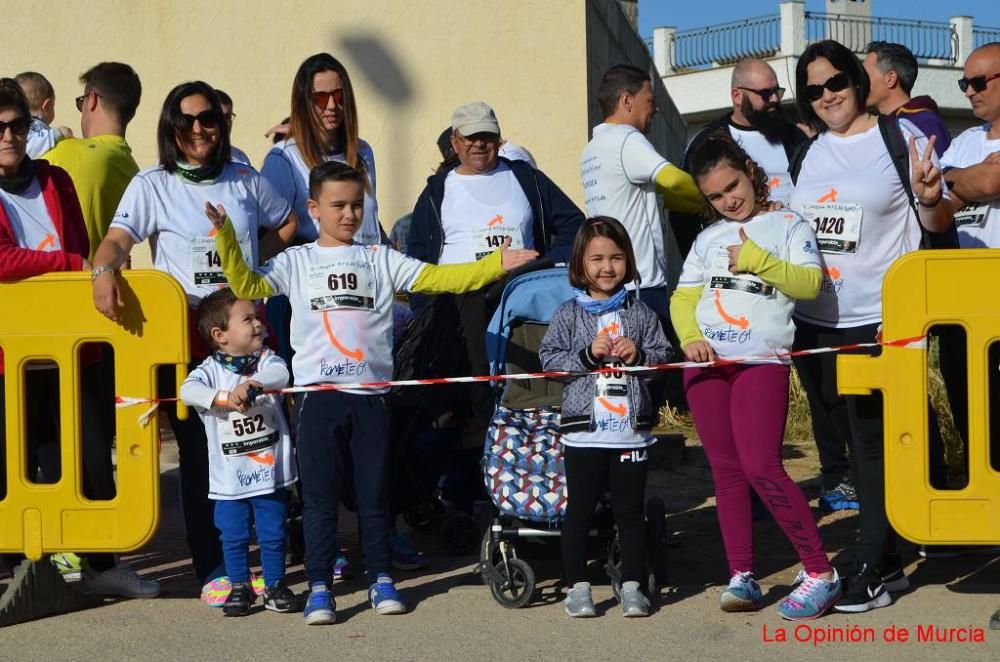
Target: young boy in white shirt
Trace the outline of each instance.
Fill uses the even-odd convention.
[[[180,399],[195,408],[203,420],[208,444],[210,481],[209,498],[215,501],[215,523],[220,532],[225,566],[232,588],[222,608],[225,616],[246,616],[257,596],[251,586],[248,551],[251,534],[250,516],[252,511],[264,574],[264,608],[284,613],[295,610],[296,598],[284,582],[287,499],[286,488],[296,481],[296,467],[292,452],[289,431],[277,396],[261,394],[287,385],[289,374],[285,361],[262,345],[262,325],[252,301],[239,299],[228,287],[203,298],[197,309],[197,330],[214,352],[187,376],[180,389]]]
[[[235,234],[223,207],[206,205],[206,213],[217,229],[216,244],[227,280],[239,296],[252,299],[286,293],[292,306],[291,337],[295,383],[300,386],[381,382],[392,379],[392,304],[397,290],[429,294],[466,292],[481,288],[538,255],[534,250],[509,250],[509,238],[501,250],[472,264],[428,265],[385,246],[355,245],[354,236],[363,223],[365,174],[335,160],[315,167],[310,174],[309,211],[320,227],[317,241],[288,249],[254,272],[242,260]],[[348,443],[352,457],[363,557],[369,584],[369,600],[377,614],[400,614],[406,611],[388,572],[390,519],[387,504],[388,411],[384,398],[387,388],[308,391],[300,410],[297,443],[304,508],[303,521],[306,546],[305,571],[311,589],[304,612],[306,624],[335,623],[335,604],[329,589],[337,545],[338,490],[344,468],[337,464],[336,443]]]

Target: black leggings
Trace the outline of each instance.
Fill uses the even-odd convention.
[[[875,569],[881,569],[883,554],[895,552],[897,539],[888,521],[885,505],[884,440],[882,392],[874,391],[868,396],[837,396],[837,379],[836,362],[821,360],[826,355],[799,357],[795,363],[803,386],[807,392],[833,394],[842,406],[847,426],[846,433],[855,467],[855,481],[859,502],[859,530],[858,559]],[[795,350],[873,342],[878,324],[844,328],[827,328],[796,321]],[[810,397],[810,408],[815,422],[824,411],[817,410],[815,401]],[[829,420],[840,421],[840,414],[826,410]],[[871,350],[861,350],[847,353],[871,353]],[[822,446],[820,452],[822,461],[823,451]]]
[[[644,573],[644,558],[646,542],[646,527],[644,515],[644,499],[647,469],[647,449],[627,450],[563,446],[568,501],[565,520],[561,530],[561,546],[565,576],[570,586],[578,582],[586,581],[587,543],[588,534],[598,501],[606,485],[610,486],[612,507],[621,540],[622,581],[642,581]]]

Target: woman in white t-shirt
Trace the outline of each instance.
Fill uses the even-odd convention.
[[[312,169],[325,161],[334,160],[345,163],[366,174],[367,183],[365,193],[363,223],[355,237],[356,243],[368,245],[388,243],[378,217],[375,159],[371,146],[359,137],[358,114],[351,80],[344,65],[328,53],[319,53],[308,58],[301,64],[294,78],[291,99],[291,113],[287,138],[275,144],[264,159],[261,174],[292,206],[301,221],[295,238],[297,243],[313,242],[318,236],[317,225],[307,211],[309,176]]]
[[[707,201],[711,225],[701,231],[687,257],[670,305],[671,318],[688,361],[706,362],[719,359],[743,360],[732,364],[684,369],[685,393],[712,469],[719,521],[730,570],[729,586],[720,596],[723,611],[742,611],[760,608],[763,596],[753,574],[751,492],[756,492],[796,550],[804,566],[798,586],[778,607],[779,614],[790,620],[809,620],[824,614],[842,594],[839,578],[829,563],[805,496],[783,468],[781,453],[787,412],[790,368],[787,355],[795,332],[791,317],[795,301],[815,298],[822,278],[813,230],[799,215],[786,209],[771,211],[766,173],[727,133],[719,132],[703,140],[689,156],[689,170]]]
[[[95,254],[92,276],[95,306],[107,317],[119,322],[123,305],[118,279],[135,243],[150,239],[154,267],[173,276],[182,286],[192,307],[203,297],[226,285],[214,240],[214,228],[204,214],[207,203],[223,203],[234,222],[245,260],[254,267],[289,243],[298,222],[289,205],[251,166],[231,161],[229,135],[217,95],[207,83],[196,81],[175,86],[164,102],[157,129],[159,165],[139,171],[127,187],[106,236]],[[207,443],[204,428],[198,416],[179,421],[172,406],[166,408],[178,444],[185,525],[195,573],[220,607],[226,592],[221,550],[209,494]],[[190,335],[191,357],[195,366],[210,353],[194,326],[196,316],[192,310]],[[159,372],[158,393],[166,398],[176,389],[170,370]]]
[[[909,143],[909,187],[917,200],[911,200],[882,135],[877,118],[864,110],[870,80],[852,51],[832,40],[812,44],[802,55],[796,69],[797,106],[804,120],[819,133],[803,158],[790,205],[814,226],[825,272],[817,298],[796,303],[796,350],[876,341],[882,317],[882,280],[893,260],[920,247],[922,231],[943,232],[951,223],[950,208],[930,141],[906,119],[898,120],[899,140]],[[882,401],[879,395],[841,397],[837,394],[836,363],[834,354],[796,359],[796,366],[809,398],[817,439],[847,437],[853,459],[860,514],[859,575],[850,578],[844,599],[835,607],[838,611],[861,612],[892,603],[884,580],[894,588],[906,584],[885,510]],[[819,440],[821,463],[838,452]]]

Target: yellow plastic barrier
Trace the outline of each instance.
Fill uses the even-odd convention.
[[[1000,542],[1000,474],[992,469],[989,458],[987,355],[989,345],[1000,340],[1000,298],[992,291],[1000,275],[1000,251],[986,249],[919,251],[904,256],[890,267],[883,285],[883,336],[890,340],[924,335],[935,324],[955,324],[963,326],[967,339],[969,413],[969,484],[962,490],[936,490],[929,485],[928,446],[927,352],[901,347],[884,347],[879,357],[844,355],[838,357],[838,388],[842,394],[869,394],[873,389],[882,390],[885,410],[886,501],[888,517],[894,528],[908,540],[926,544],[971,544]]]
[[[102,316],[94,307],[89,273],[51,274],[13,283],[0,283],[0,342],[5,360],[6,448],[7,496],[0,503],[0,552],[21,552],[34,561],[51,552],[128,552],[148,542],[158,526],[159,502],[158,426],[141,426],[137,423],[138,408],[117,409],[117,496],[111,501],[92,501],[83,496],[80,421],[80,348],[84,343],[105,342],[114,346],[115,393],[138,397],[154,397],[156,365],[177,364],[178,384],[185,374],[189,356],[187,337],[188,302],[178,282],[160,271],[126,271],[124,322],[120,326]],[[58,363],[61,419],[60,455],[63,469],[58,483],[40,484],[27,480],[23,381],[26,362],[42,360]]]

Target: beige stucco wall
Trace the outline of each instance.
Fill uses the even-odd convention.
[[[585,0],[306,0],[302,1],[222,0],[192,4],[171,0],[30,0],[4,7],[4,75],[12,75],[26,69],[37,70],[50,78],[57,91],[56,122],[79,130],[79,117],[72,100],[82,92],[77,75],[102,59],[129,62],[144,82],[143,101],[127,135],[141,168],[155,163],[155,122],[168,89],[181,81],[200,78],[231,93],[237,116],[232,143],[244,149],[259,168],[269,145],[262,133],[276,121],[288,115],[292,77],[304,57],[328,50],[347,65],[359,99],[360,134],[373,145],[377,162],[380,214],[387,227],[409,210],[440,157],[434,142],[457,104],[483,99],[495,107],[505,136],[531,150],[540,166],[577,201],[583,202],[577,162],[588,135]]]

